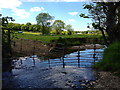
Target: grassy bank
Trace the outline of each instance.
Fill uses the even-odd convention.
[[[94,65],[93,67],[97,69],[102,70],[108,71],[117,72],[117,73],[120,77],[120,42],[117,42],[112,44],[107,48],[106,48],[103,55],[103,59],[99,62]]]

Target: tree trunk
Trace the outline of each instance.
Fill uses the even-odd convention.
[[[110,2],[108,4],[107,19],[106,17],[107,26],[107,30],[106,31],[108,35],[111,42],[111,43],[118,40],[118,35],[116,25],[116,17],[115,19],[116,15],[116,6],[114,4],[116,3]]]

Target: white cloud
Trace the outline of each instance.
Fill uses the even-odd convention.
[[[36,12],[44,10],[44,8],[42,7],[32,7],[30,10],[30,12]]]
[[[20,1],[27,2],[79,2],[88,1],[90,0],[22,0]]]
[[[22,19],[28,18],[30,15],[30,13],[25,11],[24,9],[20,9],[14,8],[11,10],[15,13],[12,14],[18,16]]]
[[[0,0],[0,10],[2,11],[3,8],[6,8],[7,10],[7,8],[12,10],[13,14],[14,15],[18,16],[22,19],[24,19],[30,16],[30,13],[25,11],[24,9],[20,9],[16,8],[18,7],[23,3],[19,0]]]
[[[0,0],[0,9],[5,8],[10,8],[11,9],[19,6],[23,3],[21,1],[17,0]]]
[[[75,19],[68,19],[68,22],[75,22]]]
[[[69,12],[70,15],[77,15],[79,13],[77,12]]]
[[[61,0],[59,1],[68,2],[79,2],[88,1],[86,0]]]

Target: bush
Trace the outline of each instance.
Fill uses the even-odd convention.
[[[112,44],[107,48],[106,48],[103,54],[103,59],[99,62],[97,62],[94,66],[93,64],[93,68],[95,68],[101,70],[109,71],[116,72],[120,72],[120,42],[116,42]]]

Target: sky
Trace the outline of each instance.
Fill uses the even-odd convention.
[[[91,19],[88,19],[80,17],[79,15],[82,13],[88,14],[88,10],[83,9],[83,4],[88,3],[89,3],[89,1],[83,0],[0,0],[0,12],[4,18],[4,16],[9,16],[14,18],[15,19],[14,23],[18,23],[22,24],[22,23],[24,24],[28,22],[33,23],[31,24],[35,24],[37,23],[36,20],[36,16],[40,13],[44,13],[42,12],[48,13],[52,16],[54,16],[54,18],[55,19],[50,22],[54,22],[54,20],[61,20],[65,22],[67,26],[69,24],[70,24],[74,30],[75,31],[81,31],[90,30],[87,27],[88,23],[90,23],[92,22]]]

